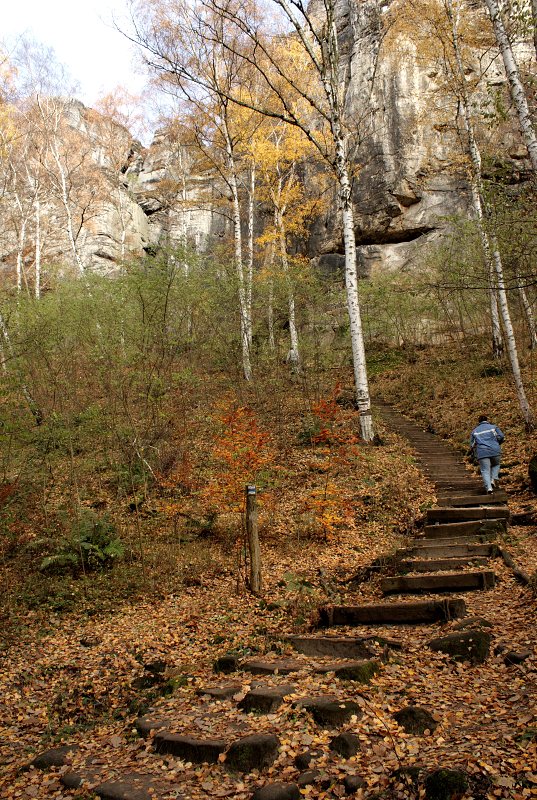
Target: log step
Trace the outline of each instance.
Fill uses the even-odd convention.
[[[374,624],[409,624],[432,623],[439,621],[445,621],[464,616],[466,612],[466,606],[463,598],[451,598],[446,600],[421,601],[394,603],[377,603],[368,605],[344,606],[328,606],[320,609],[320,618],[319,623],[321,627],[329,627],[339,625],[352,626]]]
[[[368,658],[373,655],[373,651],[369,645],[367,639],[355,637],[337,637],[333,636],[323,637],[290,635],[282,638],[282,640],[288,643],[298,652],[305,655],[313,657],[318,657],[329,656],[337,658],[355,659]]]
[[[487,545],[492,545],[496,544],[498,538],[496,533],[478,533],[473,534],[433,538],[414,539],[410,542],[412,547],[421,547],[422,543],[424,547],[434,546],[437,547],[443,547],[455,545],[475,545],[482,544]]]
[[[505,520],[482,520],[448,523],[432,525],[426,525],[422,532],[425,539],[433,539],[455,537],[473,535],[483,535],[496,536],[506,530]]]
[[[416,556],[418,559],[437,558],[478,557],[496,557],[496,546],[492,544],[481,544],[467,543],[440,545],[435,542],[421,544],[408,548],[397,551],[397,555],[404,559]]]
[[[405,593],[468,591],[492,588],[495,584],[495,574],[491,571],[470,571],[445,575],[401,576],[381,579],[381,588],[384,594]]]
[[[453,494],[442,497],[442,505],[452,507],[469,507],[496,504],[500,504],[504,505],[507,501],[507,495],[505,491],[497,491],[490,495],[485,493],[465,494]]]
[[[428,509],[426,516],[427,523],[446,522],[471,521],[489,519],[508,519],[509,513],[507,506],[503,505],[498,507],[492,506],[486,506],[466,508],[456,508],[444,506],[431,509]]]
[[[428,572],[457,570],[466,566],[484,566],[488,563],[488,558],[483,556],[463,556],[461,557],[405,560],[400,563],[400,568],[402,572]]]

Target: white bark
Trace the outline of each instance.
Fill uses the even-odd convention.
[[[40,202],[38,198],[35,199],[35,242],[34,261],[35,279],[34,294],[36,299],[40,299],[41,293],[41,213]]]
[[[241,344],[243,373],[245,380],[250,381],[252,376],[250,357],[250,347],[248,337],[248,329],[247,300],[244,276],[242,245],[242,239],[240,205],[237,176],[237,172],[231,139],[228,131],[226,122],[224,117],[223,128],[225,137],[228,162],[228,181],[232,196],[232,216],[234,247],[234,256],[238,287]]]
[[[532,307],[524,287],[525,286],[519,285],[519,293],[527,324],[530,337],[530,349],[537,349],[537,329]]]
[[[533,39],[534,49],[537,58],[537,0],[531,0],[532,18]]]
[[[294,293],[289,268],[285,228],[282,213],[276,208],[275,215],[275,219],[280,248],[280,257],[287,288],[288,306],[288,317],[290,337],[290,349],[287,356],[287,360],[291,365],[294,372],[301,373],[301,362],[298,333],[296,322],[296,315]]]
[[[531,118],[525,90],[520,77],[520,72],[515,58],[510,40],[505,28],[497,0],[485,0],[493,26],[495,35],[503,60],[506,74],[509,84],[512,99],[518,117],[520,129],[529,155],[533,170],[537,173],[537,138]]]
[[[247,236],[246,259],[246,312],[247,316],[246,320],[247,334],[249,346],[251,349],[253,332],[252,313],[253,281],[254,259],[254,239],[255,217],[255,198],[256,176],[255,164],[252,163],[249,171],[249,183],[247,197]]]

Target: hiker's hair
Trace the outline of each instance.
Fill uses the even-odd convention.
[[[483,421],[488,421],[488,415],[480,415],[478,421],[480,423],[485,422]]]

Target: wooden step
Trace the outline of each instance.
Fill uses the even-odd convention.
[[[453,537],[466,536],[474,534],[493,535],[497,535],[506,529],[505,520],[501,519],[497,520],[480,520],[427,525],[423,530],[423,538],[428,539],[446,538]]]
[[[338,637],[332,636],[324,637],[289,635],[281,639],[289,644],[298,652],[311,657],[317,657],[330,656],[336,658],[344,658],[351,659],[368,658],[373,655],[373,651],[368,644],[368,639],[356,637]]]
[[[403,572],[428,572],[457,570],[467,566],[485,566],[489,560],[486,556],[463,556],[459,557],[433,558],[404,560],[400,562],[400,570]]]
[[[442,506],[455,507],[466,507],[501,504],[505,504],[508,500],[506,492],[497,490],[491,495],[484,493],[466,494],[448,495],[442,498]]]
[[[508,519],[509,515],[509,510],[506,505],[494,506],[490,506],[486,506],[466,508],[455,508],[444,506],[427,510],[426,517],[427,523],[434,523],[438,522],[442,523],[455,522],[463,522],[476,520],[495,519]]]
[[[403,593],[448,592],[468,591],[492,588],[495,584],[495,573],[491,571],[469,571],[459,573],[412,576],[395,576],[381,580],[381,588],[384,594]]]
[[[440,538],[425,538],[421,539],[415,538],[410,543],[412,547],[420,547],[422,543],[426,547],[433,545],[439,547],[458,545],[484,544],[493,545],[497,542],[498,536],[496,532],[482,533],[478,532],[473,534],[463,535]]]
[[[467,543],[438,545],[436,539],[435,541],[420,543],[416,546],[407,548],[397,551],[397,555],[404,559],[416,556],[419,559],[434,558],[477,557],[492,557],[496,556],[497,550],[496,546],[492,544],[483,544]]]
[[[365,605],[343,606],[328,606],[319,610],[320,627],[330,627],[340,625],[350,626],[376,624],[384,625],[389,624],[411,624],[432,623],[462,617],[466,614],[466,606],[463,598],[451,598],[442,600],[434,600],[393,603],[378,603]]]

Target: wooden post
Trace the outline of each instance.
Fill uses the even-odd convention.
[[[261,593],[261,559],[258,532],[257,497],[255,485],[246,485],[246,526],[250,563],[250,573],[249,582],[250,590],[255,594]]]

